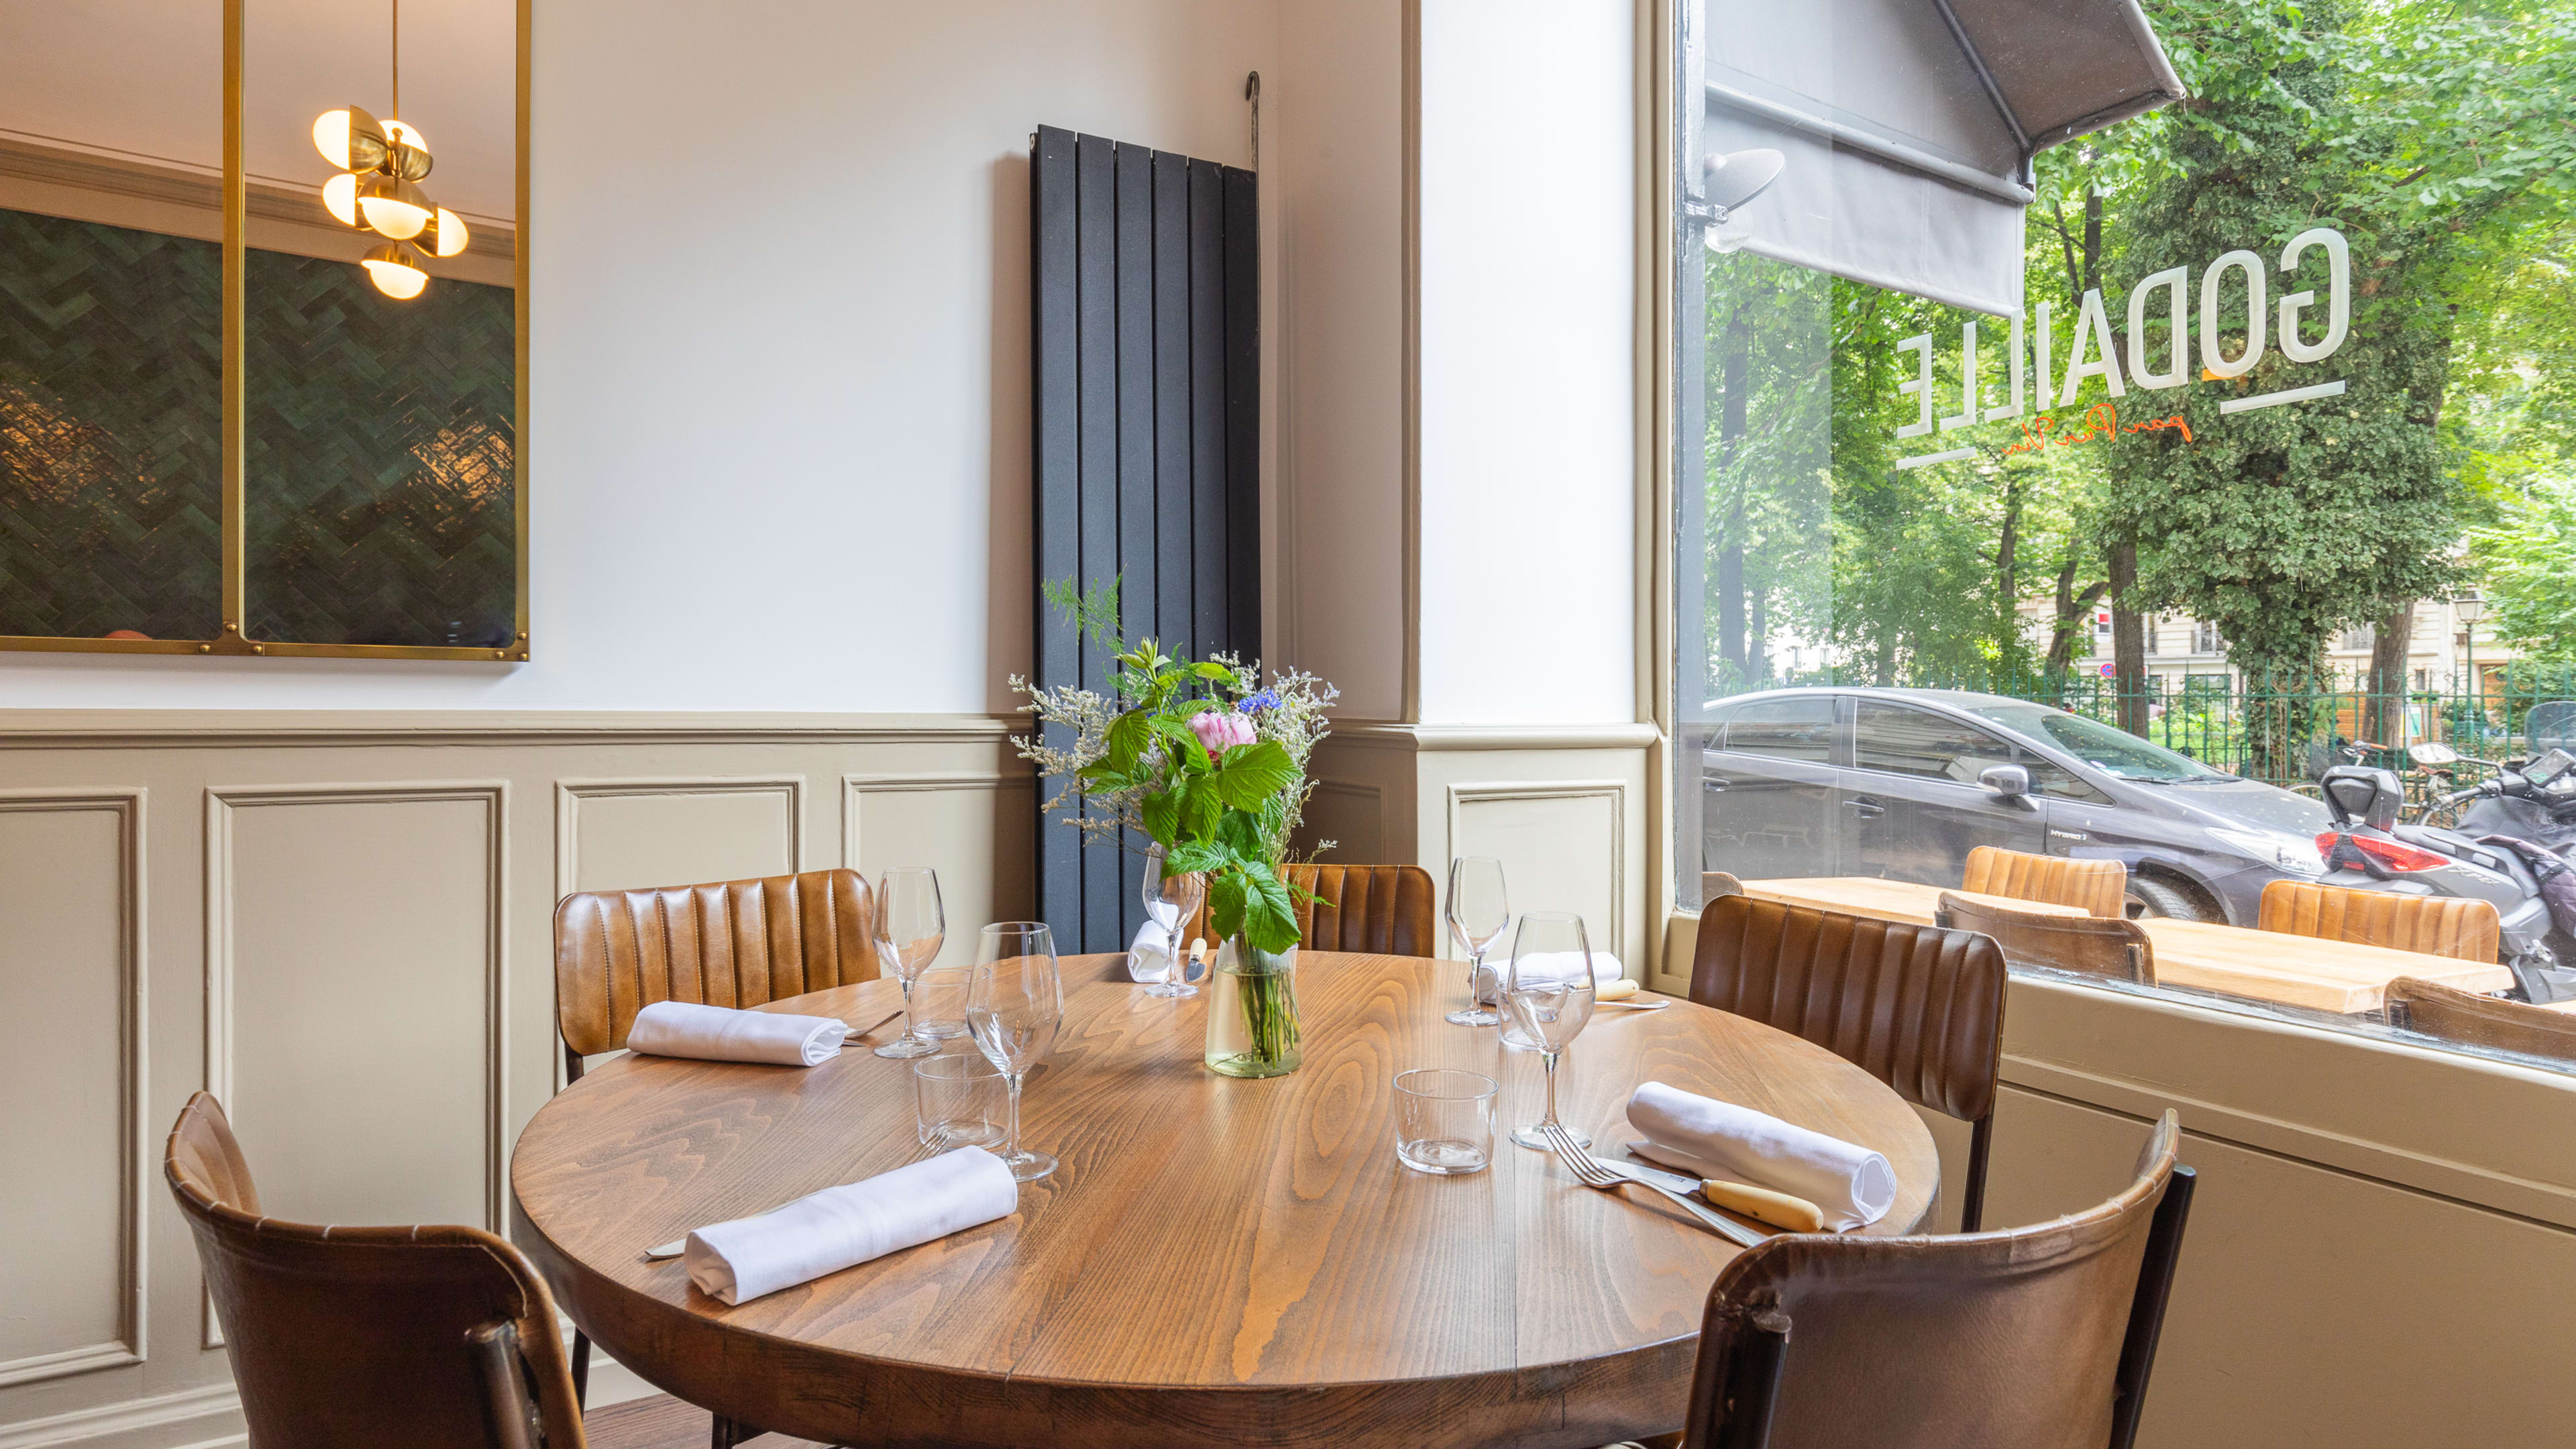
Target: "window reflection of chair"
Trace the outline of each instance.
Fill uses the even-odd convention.
[[[1960,888],[1965,891],[2077,907],[2096,917],[2115,918],[2123,916],[2127,869],[2121,861],[2106,859],[2073,859],[1981,846],[1970,850]]]
[[[1701,915],[1689,987],[1690,1000],[1794,1033],[1862,1067],[1910,1102],[1973,1124],[1970,1159],[1961,1201],[1963,1232],[1980,1227],[2000,1055],[2006,960],[1988,940],[1960,931],[1848,915],[1728,894],[1712,897]],[[1742,885],[1724,872],[1703,872],[1703,888],[1733,886],[1738,893]]]
[[[1992,936],[2009,965],[2051,969],[2149,985],[2155,984],[2152,946],[2141,928],[2125,919],[2052,915],[2021,911],[1943,891],[1935,919],[1944,927]]]
[[[1704,870],[1701,874],[1703,902],[1710,902],[1728,896],[1739,896],[1744,894],[1741,880],[1729,872]]]
[[[2486,901],[2451,897],[2418,897],[2324,886],[2277,879],[2264,887],[2259,908],[2257,929],[2392,948],[2488,964],[2497,963],[2501,920],[2494,906]]]
[[[2482,996],[2416,978],[2400,976],[2387,987],[2385,1011],[2390,1025],[2458,1044],[2576,1063],[2576,1016],[2524,1003]]]

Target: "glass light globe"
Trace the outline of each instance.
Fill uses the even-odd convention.
[[[355,174],[343,172],[330,179],[321,189],[322,201],[332,216],[343,224],[353,227],[359,226],[358,195],[359,179]]]
[[[388,142],[383,128],[372,115],[354,106],[325,112],[316,119],[312,129],[312,138],[318,152],[335,167],[342,170],[364,172],[380,166],[387,154]]]
[[[431,230],[433,255],[443,258],[456,256],[466,250],[471,236],[466,223],[452,211],[442,207],[435,210],[435,225]]]
[[[417,186],[393,178],[378,177],[368,179],[360,188],[358,198],[359,209],[369,227],[390,238],[405,240],[418,236],[431,219],[431,208]]]
[[[362,261],[374,286],[386,295],[397,300],[408,300],[418,297],[425,288],[428,277],[419,265],[419,254],[416,249],[395,241],[371,250]]]

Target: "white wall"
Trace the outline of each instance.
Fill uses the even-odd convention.
[[[729,5],[716,0],[547,0],[536,8],[532,177],[531,475],[533,658],[526,666],[0,654],[0,707],[498,708],[981,711],[1009,706],[1004,677],[1027,666],[1030,616],[1027,143],[1041,122],[1246,166],[1251,160],[1243,77],[1278,68],[1278,0],[988,0],[965,6],[886,0]]]
[[[1627,0],[1422,0],[1420,149],[1422,602],[1421,719],[1441,723],[1600,723],[1634,718],[1635,379],[1635,7]]]
[[[1278,651],[1339,687],[1341,714],[1354,719],[1396,719],[1402,709],[1404,396],[1403,156],[1403,9],[1398,0],[1298,0],[1281,14],[1281,67],[1269,83],[1283,127],[1273,149],[1289,181],[1270,193],[1282,243],[1278,267],[1284,413]]]

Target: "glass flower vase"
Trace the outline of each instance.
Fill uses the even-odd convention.
[[[1223,1075],[1245,1078],[1277,1077],[1294,1071],[1302,1061],[1301,1031],[1295,982],[1296,947],[1277,954],[1256,951],[1239,937],[1221,942],[1208,982],[1211,998],[1208,1005],[1205,1062],[1209,1069]]]

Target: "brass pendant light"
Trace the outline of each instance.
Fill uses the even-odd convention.
[[[423,253],[449,258],[465,250],[470,239],[467,225],[455,213],[432,203],[417,183],[429,176],[433,161],[424,135],[396,118],[380,120],[356,105],[321,114],[311,132],[317,151],[341,172],[320,189],[326,208],[341,224],[387,237],[387,242],[369,251],[362,262],[375,286],[387,296],[404,301],[419,296],[428,282]],[[399,0],[392,0],[392,109],[399,112]]]

